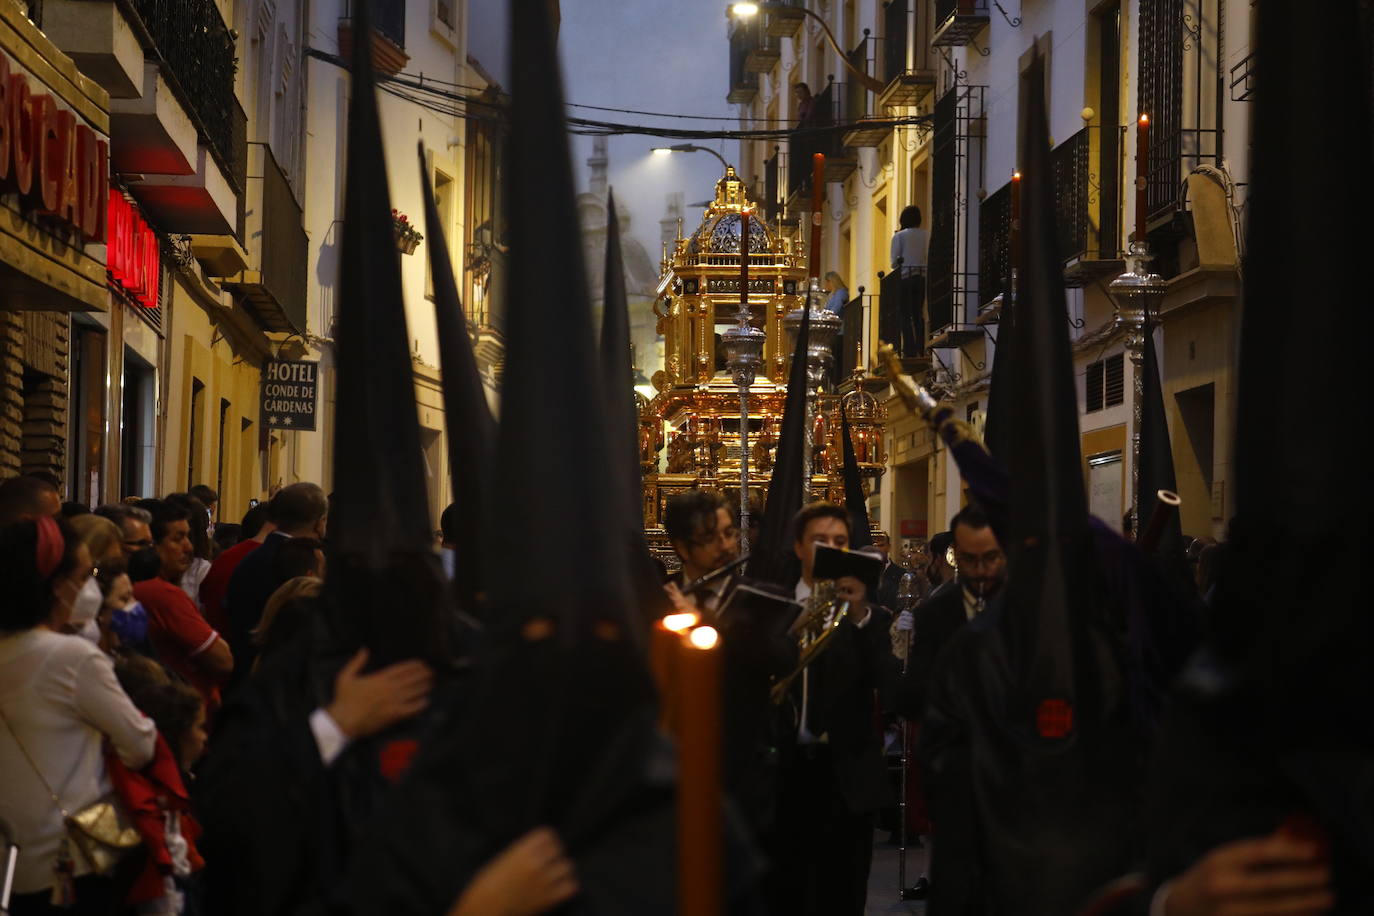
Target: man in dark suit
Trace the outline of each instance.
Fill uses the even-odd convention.
[[[848,577],[836,581],[837,597],[849,601],[849,611],[824,650],[794,682],[779,733],[779,791],[777,821],[769,851],[773,864],[769,899],[774,912],[834,916],[864,913],[875,816],[893,797],[874,716],[878,692],[889,692],[896,674],[889,636],[890,613],[875,604],[861,581]],[[850,518],[844,508],[820,501],[806,506],[796,515],[794,548],[803,572],[794,592],[803,603],[812,598],[815,546],[848,547]]]
[[[915,611],[909,624],[913,631],[908,665],[898,685],[897,711],[911,721],[922,721],[933,668],[941,651],[1005,584],[1006,560],[983,510],[973,503],[957,512],[950,524],[957,577],[938,587]],[[932,913],[978,913],[978,877],[966,866],[977,858],[963,853],[976,842],[973,834],[972,787],[953,782],[949,775],[942,782],[922,780],[922,785],[931,787],[926,806],[933,828],[934,853],[928,893]]]
[[[898,689],[897,709],[904,716],[919,721],[923,711],[925,694],[936,657],[952,636],[968,622],[1002,587],[1006,574],[1005,557],[983,510],[973,503],[959,511],[950,522],[958,577],[935,590],[913,611],[911,657]]]
[[[294,537],[324,538],[329,500],[317,484],[301,482],[285,487],[270,501],[267,519],[276,527],[260,546],[244,557],[230,578],[225,598],[225,606],[229,622],[229,641],[237,662],[230,685],[231,690],[251,672],[257,649],[253,642],[252,632],[259,622],[268,599],[283,582],[275,560],[282,545]]]

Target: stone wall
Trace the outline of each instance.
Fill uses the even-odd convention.
[[[68,411],[68,366],[70,342],[69,320],[66,314],[58,312],[20,312],[0,311],[0,477],[45,470],[65,477]]]

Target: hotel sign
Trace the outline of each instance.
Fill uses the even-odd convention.
[[[270,360],[264,364],[262,375],[260,414],[264,428],[275,429],[315,430],[318,383],[318,361]]]

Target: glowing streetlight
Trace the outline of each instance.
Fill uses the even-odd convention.
[[[672,146],[654,147],[651,152],[656,156],[666,156],[676,152],[704,152],[709,153],[717,158],[725,169],[731,165],[716,151],[707,147],[690,144],[680,144]]]
[[[803,14],[817,22],[842,63],[866,89],[875,93],[882,93],[887,86],[884,82],[856,67],[849,59],[849,55],[839,44],[825,19],[804,5],[795,6],[776,2],[747,2],[743,1],[727,5],[727,18],[748,19],[764,11],[786,10]]]

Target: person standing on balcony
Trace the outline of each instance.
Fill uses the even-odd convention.
[[[823,280],[823,289],[828,294],[823,307],[825,311],[841,317],[850,297],[846,282],[837,272],[832,270],[826,273]],[[834,373],[842,373],[845,368],[852,366],[852,362],[846,362],[846,340],[842,322],[840,328],[832,340],[831,347],[833,356],[832,381]],[[854,353],[848,353],[849,360],[854,359]]]
[[[792,89],[796,105],[796,119],[798,128],[809,126],[815,117],[815,99],[807,83],[803,82],[793,83]]]
[[[899,229],[893,236],[890,253],[892,268],[898,275],[901,281],[900,305],[901,351],[904,356],[919,356],[923,350],[924,329],[923,312],[929,234],[922,226],[922,212],[917,205],[909,205],[903,209],[899,217]]]

